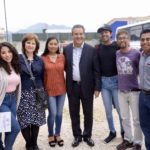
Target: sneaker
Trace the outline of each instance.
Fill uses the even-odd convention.
[[[135,144],[132,149],[133,150],[141,150],[141,145],[139,144]]]
[[[109,143],[111,141],[116,137],[116,132],[112,133],[114,132],[110,132],[108,137],[104,139],[105,144],[106,143]]]
[[[128,142],[130,141],[124,140],[122,143],[117,146],[117,150],[126,150],[128,148],[132,148],[133,146],[133,141],[132,143]]]

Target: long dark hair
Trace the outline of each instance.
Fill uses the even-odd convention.
[[[59,43],[58,39],[55,37],[49,37],[46,42],[44,51],[42,55],[42,56],[46,56],[49,52],[48,48],[48,44],[51,40],[55,40]],[[58,46],[58,50],[56,52],[58,55],[60,53],[59,48]]]
[[[0,43],[0,53],[1,55],[1,51],[2,47],[7,47],[9,49],[13,56],[11,63],[12,66],[16,73],[19,74],[20,73],[20,69],[19,56],[17,51],[15,47],[11,44],[7,42],[4,42]],[[10,73],[11,75],[11,69],[7,62],[2,59],[0,54],[0,67],[3,67],[9,75]]]

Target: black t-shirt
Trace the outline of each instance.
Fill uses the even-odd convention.
[[[119,49],[115,42],[109,45],[99,44],[101,45],[97,46],[99,60],[100,64],[101,76],[104,76],[109,77],[117,75],[116,59],[116,51]]]

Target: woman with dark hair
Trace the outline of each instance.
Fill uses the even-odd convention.
[[[63,54],[59,54],[59,43],[56,37],[49,37],[46,42],[44,53],[42,54],[42,58],[44,62],[44,83],[45,89],[47,89],[49,97],[48,104],[48,109],[49,113],[47,121],[48,127],[48,138],[49,144],[52,148],[53,147],[57,144],[56,143],[60,146],[64,146],[64,142],[62,138],[61,140],[60,134],[62,119],[62,115],[65,98],[66,90],[64,74],[64,71],[65,59]],[[55,124],[55,132],[54,129],[54,122]]]
[[[20,70],[19,63],[19,59],[18,54],[16,50],[11,44],[7,42],[2,42],[4,43],[0,43],[0,112],[10,112],[11,114],[11,131],[5,133],[5,141],[4,139],[5,148],[7,150],[12,150],[15,140],[20,130],[20,128],[19,124],[16,119],[16,110],[18,106],[20,101],[21,89]],[[0,148],[3,149],[5,149],[4,148]]]
[[[21,130],[22,134],[26,142],[26,149],[29,150],[38,150],[39,148],[37,144],[37,139],[39,131],[39,127],[44,124],[46,123],[45,112],[44,108],[38,109],[37,105],[37,101],[35,95],[35,89],[32,78],[31,79],[30,73],[26,65],[25,60],[26,60],[28,65],[32,72],[35,79],[35,82],[38,89],[43,88],[43,75],[44,67],[42,59],[38,56],[36,54],[38,53],[39,47],[39,41],[37,35],[33,34],[27,34],[23,37],[22,42],[22,53],[24,53],[20,55],[21,72],[22,90],[20,104],[17,112],[18,118],[19,124],[20,122]]]

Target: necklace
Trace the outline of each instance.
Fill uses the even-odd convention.
[[[54,63],[55,63],[57,58],[57,54],[55,55],[49,55],[49,59]]]
[[[57,56],[57,54],[53,55],[49,55],[50,58],[56,58]]]

